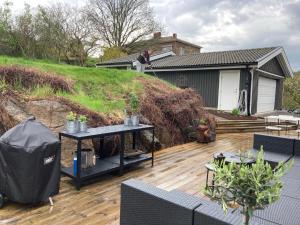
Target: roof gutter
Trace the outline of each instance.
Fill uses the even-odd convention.
[[[201,67],[195,67],[177,68],[169,68],[163,69],[165,68],[159,68],[155,69],[155,67],[151,69],[146,68],[146,71],[165,72],[170,71],[189,71],[206,70],[210,70],[227,69],[238,69],[253,68],[257,66],[255,65],[235,65],[237,66],[229,65],[225,66],[223,65],[219,65],[221,66],[215,65],[217,66]]]

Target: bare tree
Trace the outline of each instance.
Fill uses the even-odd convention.
[[[160,29],[159,24],[155,20],[153,14],[152,9],[149,5],[149,0],[90,0],[87,9],[87,13],[93,25],[98,32],[103,41],[110,47],[115,47],[113,46],[122,47],[129,47],[135,43],[143,39],[154,32]]]

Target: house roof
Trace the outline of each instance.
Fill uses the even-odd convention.
[[[122,57],[114,59],[108,60],[109,61],[100,62],[95,65],[99,66],[102,65],[106,65],[123,64],[130,64],[137,59],[137,58],[139,54],[140,53],[135,53],[133,54],[132,54]]]
[[[240,50],[225,51],[215,52],[211,52],[192,54],[188,55],[174,56],[156,61],[152,63],[152,67],[157,69],[160,68],[174,68],[197,67],[204,67],[225,65],[239,65],[243,64],[243,65],[247,64],[249,65],[253,64],[257,64],[259,59],[273,52],[278,47],[270,47],[266,48],[260,48]]]
[[[177,35],[176,37],[172,36],[168,36],[164,37],[160,37],[158,38],[159,42],[159,43],[163,44],[162,43],[179,42],[190,46],[194,46],[193,47],[201,49],[203,47],[198,45],[197,45],[187,41],[177,38]]]
[[[137,59],[140,53],[133,53],[135,54],[130,54],[130,55],[119,58],[113,59],[108,61],[102,62],[97,63],[96,66],[101,66],[114,65],[133,65],[136,60],[137,62]],[[151,55],[150,58],[150,60],[154,62],[156,60],[162,59],[167,57],[175,55],[172,51],[169,51],[165,52],[156,52],[156,53]]]

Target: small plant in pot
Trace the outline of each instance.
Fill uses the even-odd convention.
[[[280,198],[280,193],[283,186],[281,179],[284,174],[291,167],[292,162],[287,164],[279,163],[275,169],[273,170],[270,164],[264,161],[264,155],[262,147],[256,158],[256,162],[250,165],[244,163],[238,164],[234,162],[227,164],[223,161],[222,163],[214,163],[215,170],[214,179],[214,185],[206,189],[206,194],[213,200],[219,201],[226,215],[228,207],[242,207],[241,213],[243,216],[243,221],[240,225],[249,225],[255,210],[259,210],[263,209]]]
[[[133,92],[131,92],[129,96],[130,98],[130,106],[132,115],[131,117],[131,121],[133,126],[138,126],[139,124],[139,116],[138,118],[139,106],[140,102],[138,96]]]
[[[130,126],[132,123],[131,118],[131,114],[130,110],[126,109],[124,111],[124,125],[126,126]]]
[[[66,117],[67,122],[66,125],[66,131],[69,133],[77,133],[78,129],[77,121],[76,120],[76,115],[77,117],[76,113],[75,113],[71,111],[71,113],[70,111]]]
[[[79,128],[80,132],[86,132],[87,130],[87,116],[83,115],[80,115],[79,118]]]

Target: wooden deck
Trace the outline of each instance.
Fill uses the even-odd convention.
[[[87,224],[108,225],[119,224],[120,183],[130,178],[136,178],[157,186],[166,190],[179,189],[194,195],[202,195],[203,188],[205,184],[206,175],[206,171],[204,167],[205,163],[211,160],[213,153],[223,151],[247,150],[252,144],[253,133],[243,133],[241,134],[219,134],[215,143],[206,144],[190,143],[162,150],[155,154],[155,165],[152,169],[149,161],[134,170],[126,172],[124,176],[120,177],[116,175],[106,176],[101,179],[97,182],[83,187],[79,192],[75,190],[74,186],[70,184],[70,180],[66,177],[62,177],[60,194],[54,197],[54,208],[47,204],[33,207],[8,202],[0,212],[0,224],[76,224]]]

